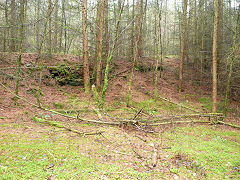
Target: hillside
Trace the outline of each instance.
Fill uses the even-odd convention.
[[[38,68],[40,61],[35,54],[24,54],[22,58],[22,73],[20,85],[18,105],[14,105],[13,94],[15,86],[16,71],[14,62],[18,54],[4,54],[1,59],[0,75],[1,79],[0,95],[0,138],[1,148],[0,169],[3,179],[20,178],[42,178],[59,179],[63,178],[104,179],[116,178],[125,179],[190,179],[195,177],[199,179],[206,178],[239,178],[240,168],[239,155],[240,131],[231,127],[222,125],[211,125],[205,122],[212,117],[200,116],[211,111],[211,96],[210,85],[203,87],[204,93],[201,97],[199,87],[195,86],[192,77],[193,72],[185,68],[184,85],[184,91],[179,93],[177,87],[177,70],[179,59],[172,57],[164,57],[161,76],[158,81],[158,100],[154,101],[154,81],[153,83],[155,60],[143,57],[140,69],[134,71],[131,99],[129,107],[125,106],[128,92],[132,63],[125,58],[114,59],[111,66],[108,91],[104,108],[99,109],[95,103],[93,94],[85,95],[82,86],[60,85],[56,79],[52,77],[49,70],[50,66],[60,68],[60,64],[73,67],[81,67],[83,61],[77,56],[55,56],[51,59],[47,59],[44,64],[41,92],[41,108],[36,107],[32,104],[37,104],[36,94],[39,86],[39,72]],[[239,125],[240,104],[233,101],[228,116],[224,121]],[[200,119],[202,123],[192,123]],[[161,124],[152,126],[153,122]],[[178,124],[179,120],[185,122]]]

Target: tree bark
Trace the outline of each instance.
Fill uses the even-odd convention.
[[[103,37],[103,33],[104,15],[104,0],[98,0],[98,5],[99,11],[97,19],[97,30],[98,34],[97,41],[98,46],[97,49],[97,59],[96,76],[96,87],[98,91],[99,91],[101,87],[101,83],[102,65],[102,51]]]
[[[184,0],[184,4],[183,17],[182,32],[181,43],[181,56],[179,68],[179,92],[183,91],[182,90],[183,76],[184,57],[185,59],[185,40],[186,42],[185,38],[187,25],[187,8],[188,0]]]
[[[213,56],[212,67],[212,76],[213,80],[212,95],[212,112],[217,112],[217,74],[218,56],[218,47],[219,29],[220,11],[220,1],[222,0],[215,0],[214,3],[214,22],[214,26],[213,43],[213,48],[212,52]]]
[[[54,52],[57,53],[58,51],[58,42],[57,44],[58,40],[58,8],[59,4],[58,6],[58,0],[55,0],[55,12],[54,27]]]
[[[40,30],[40,21],[39,23],[40,15],[40,0],[37,0],[36,16],[36,42],[37,54],[40,55],[40,34],[39,36]]]
[[[132,20],[133,20],[131,28],[131,58],[134,59],[134,42],[135,42],[134,38],[134,34],[135,20],[134,22],[135,16],[135,0],[133,0],[132,9]]]
[[[11,7],[10,15],[11,13],[11,17],[10,26],[11,24],[10,31],[10,50],[11,52],[15,52],[16,50],[16,42],[15,44],[16,38],[16,32],[15,28],[16,30],[15,24],[16,26],[15,22],[16,24],[16,5],[15,0],[11,0],[10,9]]]
[[[109,16],[108,9],[108,0],[105,0],[104,3],[105,3],[104,8],[105,9],[104,16],[104,41],[103,39],[104,43],[103,41],[104,49],[103,48],[104,53],[103,51],[104,58],[105,60],[108,56],[109,52],[109,32],[108,17]]]
[[[48,12],[49,10],[48,15],[49,13],[48,22],[48,55],[51,56],[52,54],[52,20],[51,16],[52,6],[52,1],[50,0],[47,2],[49,3],[48,6]]]
[[[21,69],[22,59],[23,47],[24,31],[24,24],[25,14],[24,16],[25,10],[24,12],[25,8],[25,6],[24,8],[26,1],[27,0],[21,0],[20,3],[20,50],[17,62],[18,66],[17,75],[16,84],[15,93],[16,95],[14,99],[15,101],[15,105],[19,104],[18,103],[18,96],[17,98],[19,91],[20,82],[21,74]]]
[[[90,91],[90,83],[89,70],[88,53],[88,41],[87,24],[87,0],[83,0],[82,9],[82,24],[83,40],[83,57],[84,73],[84,85],[85,93],[89,93]]]
[[[9,30],[8,25],[9,27],[8,18],[8,3],[7,2],[9,1],[6,1],[5,4],[4,12],[5,18],[5,25],[7,26],[4,30],[4,32],[3,37],[4,35],[3,40],[3,52],[6,52],[7,50],[8,44],[8,40],[7,40],[9,32]]]

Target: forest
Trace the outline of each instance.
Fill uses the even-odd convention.
[[[0,88],[0,179],[162,179],[240,179],[240,0],[30,0],[0,0]]]

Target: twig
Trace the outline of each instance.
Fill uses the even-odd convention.
[[[139,159],[147,159],[141,155],[132,148],[132,151],[136,154]]]
[[[131,154],[123,153],[118,151],[112,150],[111,151],[117,154],[118,154],[129,156],[133,156]]]
[[[111,145],[112,143],[112,142],[102,134],[100,134],[103,138],[107,140]]]
[[[231,127],[240,129],[240,126],[234,124],[228,123],[221,121],[219,121],[216,123],[226,125]]]
[[[143,141],[143,142],[147,142],[147,140],[142,137],[138,135],[135,135],[135,137],[136,137]]]
[[[158,160],[158,152],[157,148],[154,148],[153,152],[152,161],[152,166],[155,167],[157,166]]]
[[[96,135],[104,133],[104,131],[94,132],[91,133],[81,132],[74,129],[69,128],[57,122],[53,121],[47,121],[47,120],[35,117],[32,117],[32,121],[33,120],[36,122],[43,123],[53,126],[60,128],[64,128],[64,129],[69,131],[72,132],[76,133],[83,136],[90,135]]]
[[[143,106],[135,115],[133,119],[134,121],[140,113],[141,113],[144,108]]]
[[[176,121],[172,122],[174,121],[169,122],[157,123],[147,124],[150,126],[157,126],[161,125],[174,124],[189,123],[210,123],[210,121],[205,121],[193,120],[191,121]]]

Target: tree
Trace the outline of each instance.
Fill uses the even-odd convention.
[[[212,52],[213,56],[212,67],[213,84],[212,91],[212,112],[217,112],[217,75],[218,57],[218,44],[219,32],[219,28],[220,10],[220,1],[222,0],[215,0],[214,3],[214,26],[213,43],[213,48]]]
[[[50,0],[48,2],[48,12],[49,10],[48,15],[49,13],[48,22],[48,27],[49,25],[48,30],[48,55],[51,56],[52,54],[52,19],[51,15],[52,9],[52,1]]]
[[[134,53],[134,60],[135,66],[138,66],[139,60],[139,59],[142,55],[141,39],[142,29],[143,13],[143,0],[137,0],[136,8],[137,14],[135,24],[135,36]]]
[[[105,11],[104,12],[104,33],[103,44],[104,48],[103,51],[104,49],[103,55],[104,53],[104,58],[105,60],[108,56],[109,52],[109,22],[108,24],[109,18],[109,13],[108,6],[109,8],[108,1],[109,0],[105,0],[104,3],[105,3],[104,6]]]
[[[96,70],[96,87],[98,91],[99,91],[101,87],[101,83],[102,65],[102,49],[103,37],[103,33],[104,15],[104,0],[98,0],[97,21],[97,25],[96,30],[97,28],[96,46],[97,65]]]
[[[183,91],[182,90],[183,76],[183,69],[185,54],[185,40],[186,42],[185,38],[187,25],[187,8],[188,0],[184,0],[184,4],[183,17],[182,29],[181,46],[181,57],[179,67],[179,92]]]
[[[58,6],[58,0],[55,0],[55,9],[54,24],[54,52],[57,53],[58,49],[58,42],[57,44],[58,40],[58,8],[59,4]]]
[[[8,38],[9,29],[7,26],[5,29],[4,27],[4,32],[3,37],[4,35],[3,40],[3,52],[6,52],[7,50],[8,42],[7,38]],[[6,0],[4,9],[5,21],[5,25],[8,26],[9,26],[8,17],[8,2],[7,4],[8,0],[7,2]]]
[[[40,20],[39,22],[40,16],[40,0],[37,0],[37,4],[36,15],[36,46],[37,52],[40,56]]]
[[[86,93],[89,93],[90,91],[90,83],[89,70],[88,53],[88,42],[87,25],[87,0],[83,0],[82,5],[82,24],[83,40],[83,57],[84,73],[84,88]]]
[[[135,43],[134,36],[134,32],[135,20],[134,22],[135,16],[135,0],[133,0],[132,9],[132,19],[133,23],[132,21],[131,32],[131,58],[134,59],[134,41]]]
[[[15,28],[16,24],[15,25],[16,21],[16,5],[15,0],[11,0],[10,9],[11,7],[10,16],[11,14],[10,25],[11,25],[10,30],[10,50],[11,52],[15,52],[16,50],[16,42],[15,44],[16,38],[16,26]]]
[[[16,85],[15,91],[16,97],[14,98],[16,106],[18,103],[18,96],[17,98],[19,91],[19,87],[21,75],[21,67],[22,61],[23,47],[24,31],[24,27],[25,11],[25,6],[26,0],[21,0],[20,3],[20,50],[17,62],[18,66],[17,74]]]

